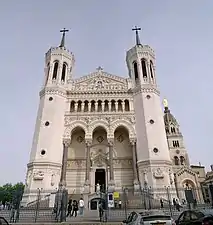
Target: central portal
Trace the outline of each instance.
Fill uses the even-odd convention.
[[[95,176],[95,191],[97,191],[97,184],[101,185],[100,186],[100,190],[101,192],[105,192],[106,188],[106,173],[105,169],[96,169]]]

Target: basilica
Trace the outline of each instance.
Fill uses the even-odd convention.
[[[156,190],[168,187],[176,190],[176,195],[182,198],[179,190],[187,186],[199,189],[204,169],[191,167],[188,154],[184,144],[179,124],[171,112],[166,99],[162,102],[157,82],[156,61],[154,50],[148,45],[141,44],[139,37],[138,28],[134,28],[136,35],[136,43],[126,53],[126,63],[128,70],[128,76],[117,76],[99,67],[93,72],[76,79],[73,71],[75,64],[75,57],[65,44],[65,34],[66,30],[62,30],[62,39],[59,47],[51,47],[45,55],[45,77],[40,93],[40,99],[31,152],[27,170],[24,200],[27,204],[35,199],[35,190],[40,189],[50,193],[57,189],[60,185],[67,188],[69,194],[91,196],[96,192],[99,184],[102,191],[119,192],[125,187],[137,192],[145,187],[151,187],[154,194]],[[202,199],[201,193],[197,190],[196,197]]]

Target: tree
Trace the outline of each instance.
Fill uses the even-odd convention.
[[[19,195],[21,194],[22,196],[24,189],[24,184],[21,182],[18,183],[14,185],[13,185],[10,183],[8,183],[2,186],[0,186],[0,202],[4,203],[5,202],[12,202],[15,196]]]

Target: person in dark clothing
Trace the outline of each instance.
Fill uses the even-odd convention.
[[[72,212],[71,216],[73,216],[74,214],[75,218],[77,216],[78,208],[78,202],[75,200],[73,200],[72,208]]]
[[[173,205],[176,210],[176,201],[174,197],[173,199]]]
[[[99,213],[100,221],[101,222],[102,222],[103,214],[104,213],[103,204],[101,200],[100,200],[98,204]]]
[[[163,208],[164,206],[163,199],[160,199],[160,207]]]
[[[70,199],[68,203],[68,207],[67,209],[68,213],[67,211],[67,217],[70,216],[71,218],[72,206],[72,199]]]

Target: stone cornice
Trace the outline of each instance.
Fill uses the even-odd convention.
[[[45,166],[50,167],[57,167],[61,168],[61,165],[63,165],[59,163],[47,162],[31,162],[27,164],[28,170],[29,168],[38,167],[44,167],[42,166],[47,167]]]
[[[172,162],[168,160],[146,160],[144,161],[138,161],[137,163],[139,167],[141,166],[145,166],[154,165],[152,166],[161,165],[167,165],[172,166]]]
[[[125,94],[129,95],[128,90],[129,89],[125,89],[123,90],[78,90],[80,91],[76,90],[68,90],[67,93],[68,96],[75,95],[88,94],[92,95],[92,94],[96,95],[101,94],[105,94],[109,95],[110,94],[114,95]]]
[[[135,115],[134,111],[115,112],[113,111],[97,112],[71,112],[67,111],[66,113],[65,111],[65,116],[76,117],[76,116],[80,118],[81,117],[86,117],[93,116],[91,117],[95,116],[99,116],[101,115],[106,116],[122,116],[120,117],[125,116],[135,116]]]
[[[59,95],[63,97],[67,97],[66,90],[64,88],[56,87],[45,87],[39,92],[40,98],[44,96],[45,95]]]
[[[159,97],[160,95],[160,91],[155,87],[153,87],[149,86],[145,87],[138,85],[140,86],[138,86],[133,89],[132,90],[133,96],[138,94],[141,93],[154,93],[158,95]]]

